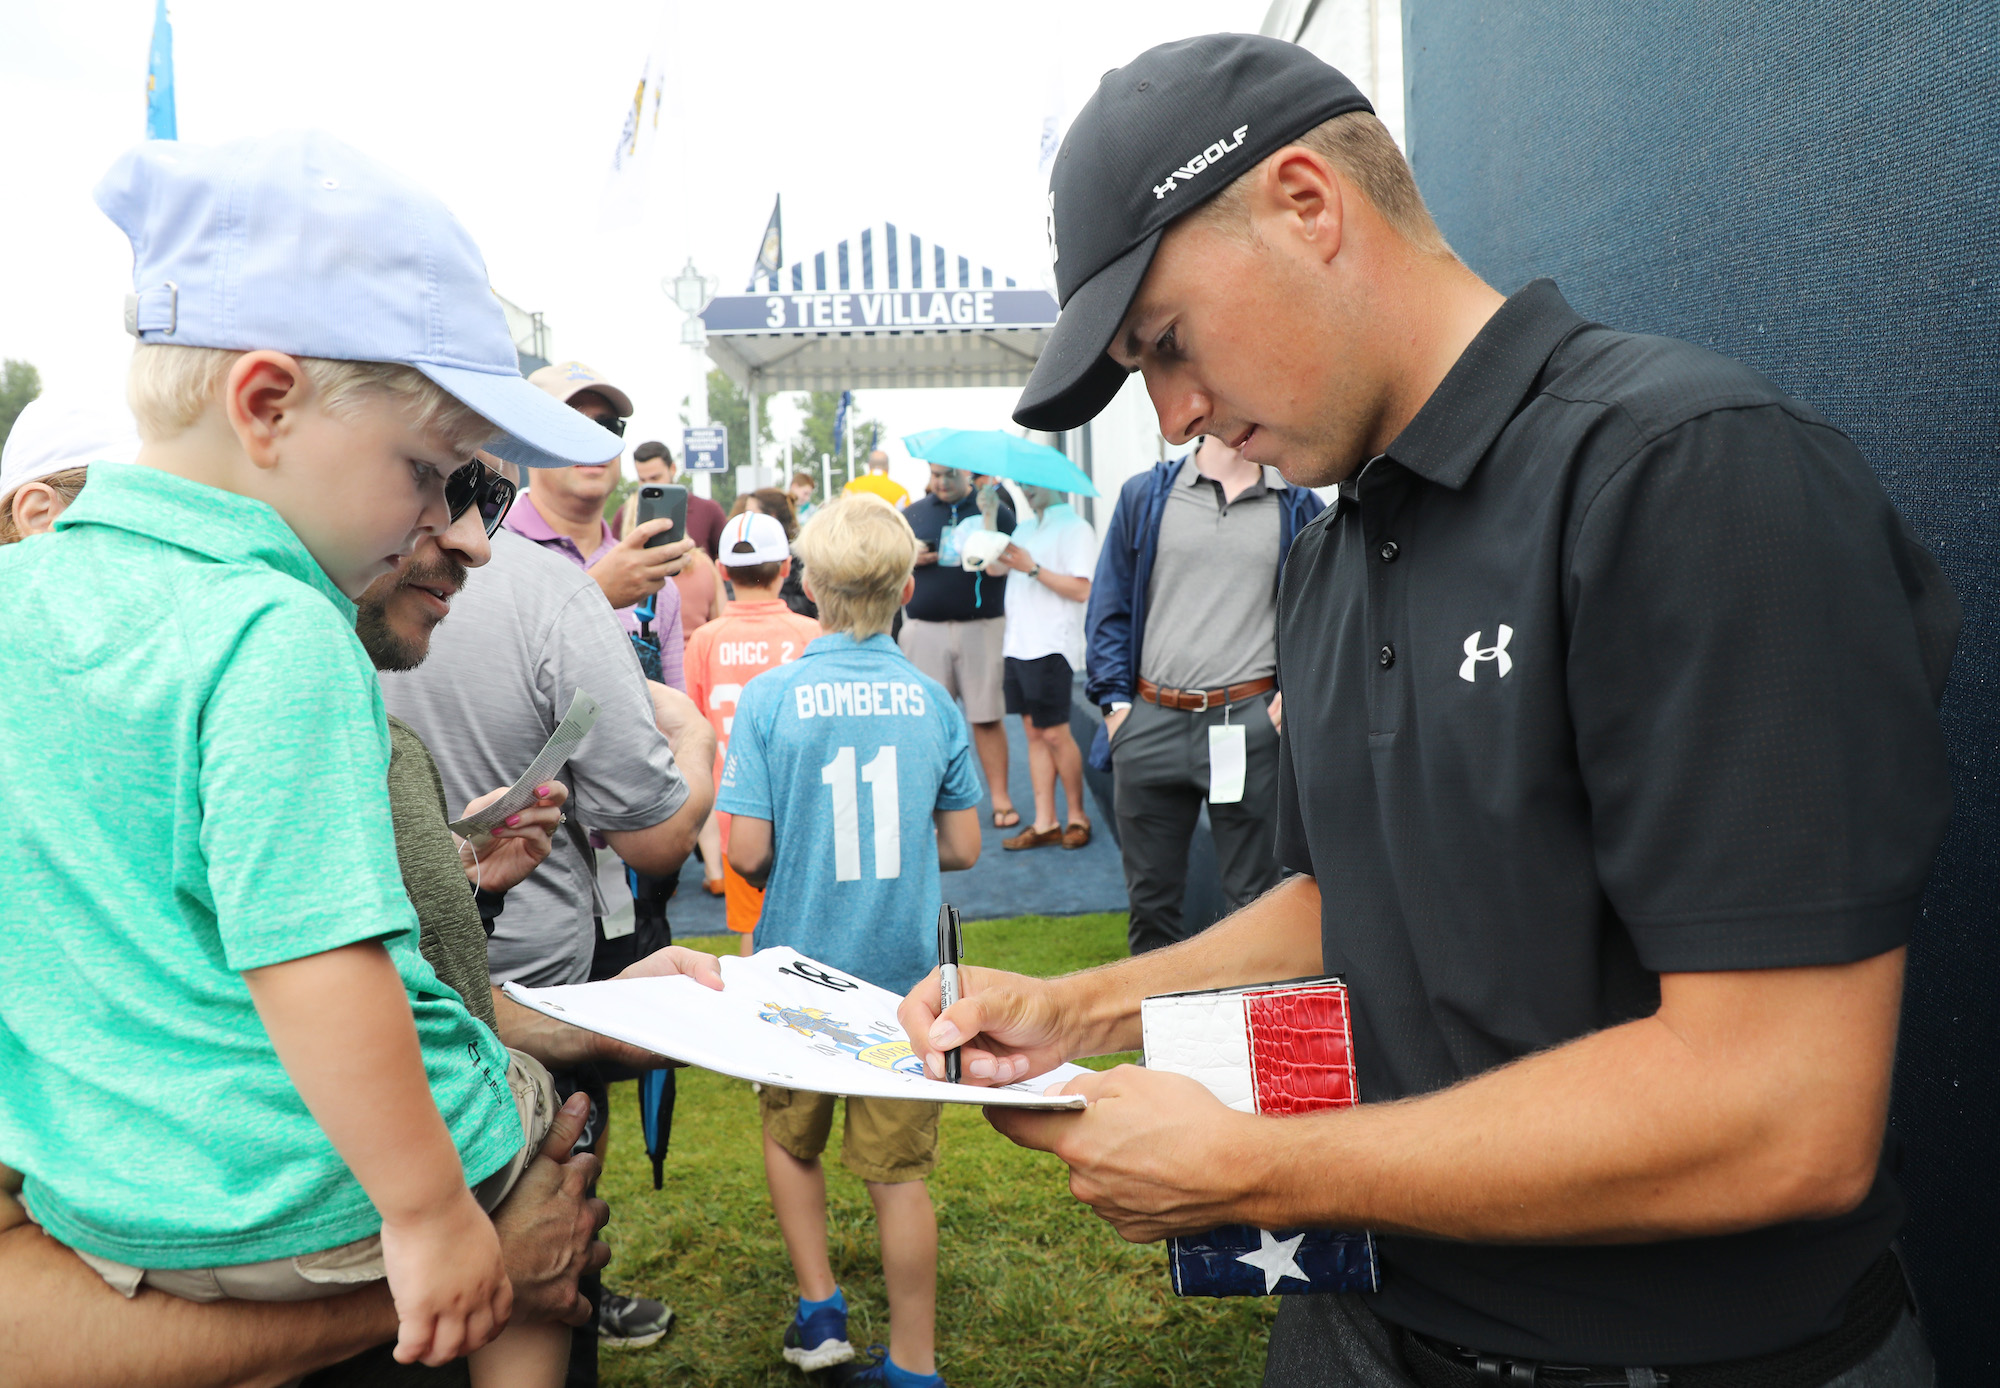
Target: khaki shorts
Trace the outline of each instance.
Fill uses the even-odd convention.
[[[983,724],[1002,721],[1005,712],[1003,691],[1005,616],[958,622],[930,622],[905,618],[899,637],[900,648],[922,673],[942,684],[949,694],[962,702],[968,723]]]
[[[186,1300],[200,1302],[231,1299],[271,1302],[312,1300],[341,1294],[359,1285],[386,1277],[379,1233],[336,1248],[293,1257],[212,1269],[142,1269],[78,1251],[78,1256],[125,1297],[134,1297],[142,1284]],[[501,1203],[547,1135],[558,1108],[551,1074],[534,1057],[509,1049],[508,1081],[527,1141],[508,1163],[471,1188],[481,1207],[490,1212]]]
[[[865,1181],[896,1185],[926,1178],[937,1166],[941,1104],[850,1096],[845,1099],[842,1163]],[[801,1161],[812,1161],[822,1154],[830,1134],[836,1096],[765,1086],[759,1092],[763,1131],[784,1150]]]

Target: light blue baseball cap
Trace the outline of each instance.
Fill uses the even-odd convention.
[[[246,350],[273,349],[299,356],[408,364],[506,433],[488,451],[505,460],[533,468],[607,462],[621,454],[622,439],[523,379],[501,305],[490,288],[483,259],[467,232],[437,198],[323,132],[291,132],[218,146],[151,140],[122,154],[94,191],[97,203],[128,236],[134,250],[134,292],[126,301],[126,330],[142,342]]]

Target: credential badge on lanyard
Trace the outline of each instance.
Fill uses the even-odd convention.
[[[1212,725],[1208,728],[1210,787],[1208,798],[1210,804],[1236,804],[1243,800],[1247,762],[1246,727],[1230,723],[1231,707],[1225,703],[1225,722],[1221,725]]]

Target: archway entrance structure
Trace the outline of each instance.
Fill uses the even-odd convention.
[[[746,293],[715,296],[701,312],[708,356],[749,396],[751,465],[760,465],[757,420],[764,395],[787,391],[1024,385],[1056,321],[1058,306],[1047,290],[1021,287],[1015,280],[886,221],[764,277]]]

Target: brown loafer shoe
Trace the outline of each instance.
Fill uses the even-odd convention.
[[[1031,826],[1019,834],[1003,840],[1002,845],[1004,850],[1013,851],[1060,845],[1064,840],[1064,830],[1058,826],[1039,832]]]
[[[1062,847],[1067,850],[1081,849],[1089,844],[1092,834],[1092,827],[1087,824],[1071,824],[1062,833]]]

